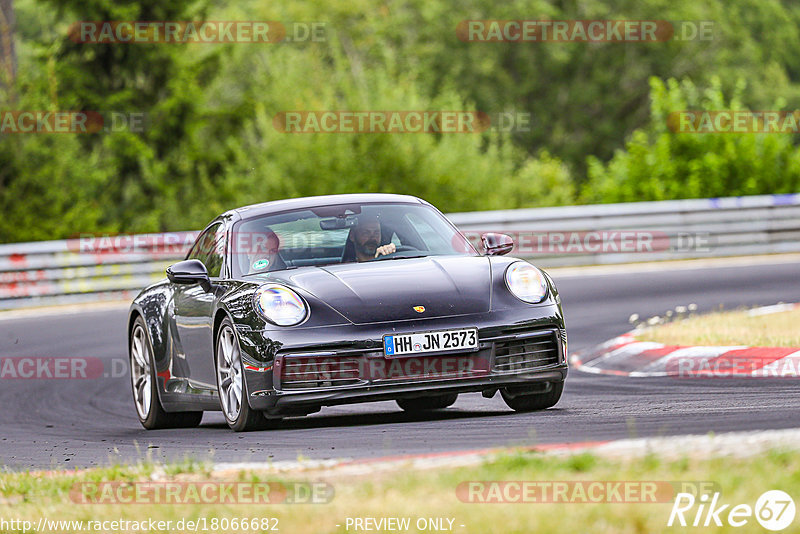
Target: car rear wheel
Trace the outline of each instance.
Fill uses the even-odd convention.
[[[226,318],[222,322],[218,331],[215,355],[217,384],[221,408],[230,428],[237,432],[263,429],[270,425],[261,412],[251,409],[247,401],[247,391],[238,339],[230,319]]]
[[[137,317],[131,332],[130,359],[132,391],[138,418],[143,427],[148,429],[196,427],[202,421],[203,412],[166,412],[160,402],[157,389],[158,385],[157,378],[153,364],[151,345],[142,317]]]
[[[527,412],[547,409],[558,403],[562,394],[564,381],[549,383],[549,388],[542,393],[528,394],[514,394],[502,389],[501,394],[506,404],[515,411],[522,412]]]
[[[416,412],[434,410],[447,408],[456,402],[458,396],[457,392],[452,394],[446,394],[415,398],[399,399],[395,402],[404,410],[410,412]]]

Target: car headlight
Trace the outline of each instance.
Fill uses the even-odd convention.
[[[541,270],[525,262],[513,262],[507,269],[505,275],[506,284],[511,293],[521,300],[530,303],[538,303],[546,298],[548,290],[547,282],[544,275]]]
[[[280,326],[292,326],[298,324],[304,320],[308,313],[308,309],[303,299],[294,291],[284,286],[275,284],[267,284],[259,288],[254,295],[256,308],[269,321]]]

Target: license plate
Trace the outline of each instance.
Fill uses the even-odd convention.
[[[423,354],[428,353],[473,350],[478,349],[478,337],[476,328],[463,329],[418,333],[390,335],[385,335],[383,339],[384,345],[384,352],[386,356],[395,356],[411,354]]]

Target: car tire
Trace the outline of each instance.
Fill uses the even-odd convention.
[[[457,393],[439,395],[414,398],[400,399],[396,401],[400,408],[408,412],[418,412],[442,409],[446,408],[452,405],[456,402],[458,395]]]
[[[229,318],[225,318],[221,323],[215,337],[215,348],[214,352],[217,388],[221,408],[226,421],[231,429],[238,432],[261,430],[273,425],[265,418],[264,414],[251,408],[247,401],[248,396],[247,387],[242,364],[240,347],[235,328]]]
[[[542,393],[518,395],[512,396],[505,390],[501,390],[501,394],[506,404],[515,411],[520,412],[528,412],[542,410],[549,408],[558,403],[562,395],[564,382],[560,381],[552,383],[549,390]]]
[[[143,427],[148,430],[170,428],[189,428],[198,426],[202,419],[203,411],[183,412],[165,412],[158,395],[158,379],[152,357],[153,351],[148,332],[142,317],[138,316],[135,320],[131,332],[129,348],[129,358],[132,392],[138,418]]]

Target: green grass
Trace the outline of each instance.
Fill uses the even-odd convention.
[[[797,327],[800,322],[800,308],[764,315],[750,316],[747,310],[727,311],[694,316],[647,328],[636,336],[639,341],[651,341],[671,345],[736,345],[774,347],[800,347],[800,331]]]
[[[465,481],[707,481],[715,483],[724,503],[753,505],[760,494],[771,489],[781,489],[798,499],[800,495],[800,454],[776,451],[745,459],[718,458],[700,459],[689,456],[673,461],[665,461],[653,456],[620,461],[585,453],[559,458],[538,453],[513,450],[475,467],[419,470],[403,469],[356,477],[327,472],[275,476],[252,472],[241,472],[228,476],[231,481],[299,481],[324,482],[333,485],[335,496],[328,504],[284,504],[262,505],[212,504],[199,505],[75,504],[70,499],[70,488],[78,482],[150,480],[155,475],[163,480],[200,481],[212,480],[213,474],[202,464],[186,463],[167,467],[145,464],[133,467],[120,466],[76,472],[0,474],[0,518],[37,520],[42,516],[59,520],[144,520],[150,518],[162,520],[277,517],[280,532],[345,532],[346,519],[360,517],[411,517],[412,525],[420,518],[454,518],[454,532],[578,532],[611,533],[660,532],[665,530],[672,503],[565,503],[485,504],[461,502],[455,489]],[[744,529],[723,528],[716,531],[755,532],[761,528],[752,518]]]

